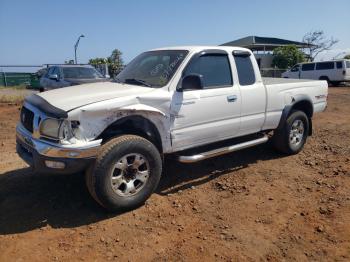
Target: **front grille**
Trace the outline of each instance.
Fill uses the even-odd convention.
[[[34,113],[25,107],[22,107],[20,115],[20,120],[23,125],[26,129],[32,133],[33,133],[33,127]]]

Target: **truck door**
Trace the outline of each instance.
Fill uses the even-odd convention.
[[[172,140],[174,149],[184,149],[193,146],[207,144],[216,141],[222,140],[236,136],[239,132],[241,99],[238,84],[233,82],[231,66],[233,62],[232,57],[228,56],[227,52],[220,50],[207,50],[193,56],[184,70],[182,74],[182,78],[190,74],[198,74],[202,76],[203,82],[203,89],[199,90],[191,90],[175,91],[172,99],[171,110],[173,119],[171,129]]]
[[[233,56],[235,61],[241,94],[241,125],[239,135],[243,135],[250,134],[261,131],[261,129],[265,120],[266,104],[266,90],[260,76],[259,70],[254,58],[250,52],[244,51],[234,51]]]

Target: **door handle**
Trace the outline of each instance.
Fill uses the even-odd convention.
[[[237,100],[237,96],[235,95],[229,95],[231,96],[227,96],[227,101],[230,102],[235,102]]]

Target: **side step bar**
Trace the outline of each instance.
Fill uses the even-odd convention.
[[[226,147],[224,147],[209,151],[194,155],[188,156],[180,156],[179,155],[178,160],[183,163],[192,163],[204,160],[213,157],[229,153],[243,149],[258,145],[267,142],[269,138],[267,137],[269,136],[265,135],[263,137],[256,139],[250,141],[244,142]]]

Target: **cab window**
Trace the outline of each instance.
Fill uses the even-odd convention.
[[[240,85],[242,86],[251,85],[255,83],[256,81],[255,75],[255,71],[250,56],[234,56],[235,61],[239,80]]]
[[[204,55],[196,59],[187,67],[185,71],[185,75],[192,74],[199,74],[203,76],[203,88],[206,89],[212,88],[232,86],[233,82],[231,72],[230,63],[227,55],[223,54],[210,54]]]

